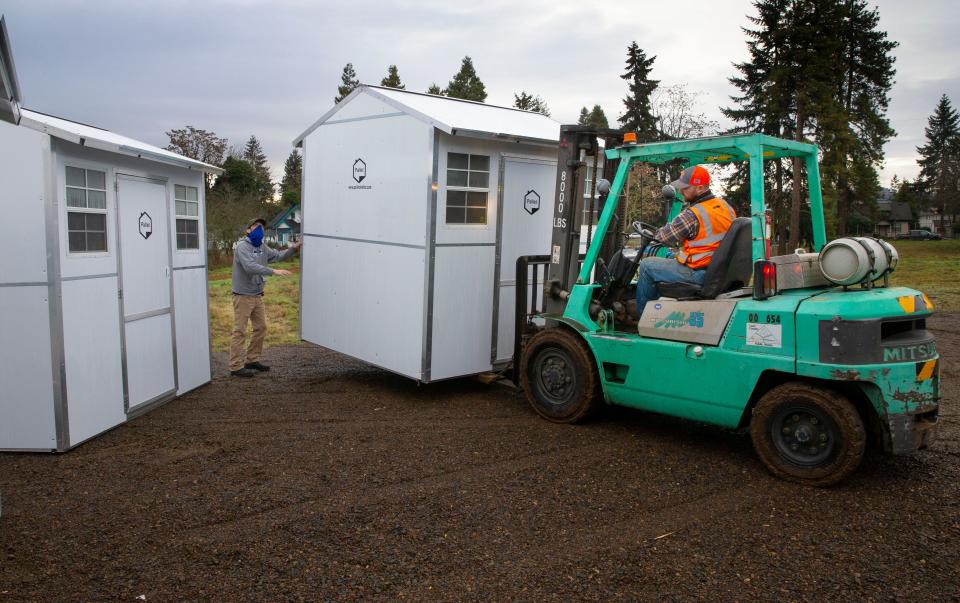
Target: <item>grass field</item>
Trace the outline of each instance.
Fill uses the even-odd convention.
[[[892,277],[892,284],[914,287],[928,294],[939,311],[960,311],[960,240],[943,241],[893,241],[900,254],[900,265]],[[299,314],[299,259],[270,266],[291,270],[295,274],[289,277],[268,277],[265,300],[269,330],[265,346],[300,342],[298,334]],[[228,350],[233,320],[231,296],[231,267],[210,270],[210,311],[214,352]]]
[[[899,266],[891,277],[891,284],[896,285],[913,287],[927,294],[933,302],[936,309],[944,311],[960,311],[960,240],[930,241],[892,241],[900,256]]]
[[[298,329],[299,321],[299,284],[300,280],[299,259],[270,265],[270,267],[290,270],[295,273],[288,277],[268,277],[265,292],[265,302],[268,327],[268,332],[265,347],[282,344],[299,343]],[[224,351],[229,349],[230,337],[233,324],[233,315],[231,281],[231,266],[210,270],[209,277],[210,314],[213,351]]]

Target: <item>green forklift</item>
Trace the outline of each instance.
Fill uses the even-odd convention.
[[[833,486],[858,469],[869,442],[890,454],[906,454],[926,447],[935,439],[939,400],[939,364],[934,337],[925,327],[934,307],[926,295],[910,288],[889,286],[889,274],[896,268],[898,253],[888,242],[863,236],[826,241],[816,145],[755,134],[636,144],[620,132],[581,126],[561,127],[551,251],[547,256],[527,256],[517,259],[517,323],[513,373],[536,413],[559,424],[582,422],[608,403],[734,429],[748,429],[757,455],[774,476],[812,486]],[[715,252],[701,286],[664,283],[639,316],[634,302],[636,269],[646,256],[665,254],[652,225],[635,221],[625,233],[622,195],[630,167],[637,161],[680,169],[689,165],[749,162],[750,214],[736,218]],[[764,161],[795,157],[805,164],[814,249],[770,257],[764,198]],[[665,219],[673,219],[682,208],[681,197],[667,186]],[[599,205],[595,228],[589,204]],[[603,179],[599,179],[598,159],[603,156]]]

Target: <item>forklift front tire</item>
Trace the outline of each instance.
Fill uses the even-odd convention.
[[[595,413],[603,402],[598,373],[592,354],[580,336],[563,327],[556,327],[540,331],[529,340],[522,355],[521,366],[521,385],[531,406],[542,417],[555,423],[577,423]]]
[[[827,487],[842,481],[858,468],[865,453],[866,433],[862,420],[853,404],[842,395],[829,389],[805,383],[793,382],[775,387],[764,395],[753,410],[750,431],[755,451],[772,474],[785,480],[816,487]]]

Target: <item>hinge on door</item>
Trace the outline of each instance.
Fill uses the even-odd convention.
[[[114,189],[117,194],[119,191],[119,186],[118,181],[115,181],[114,184]]]
[[[122,300],[122,289],[118,289],[118,299]]]

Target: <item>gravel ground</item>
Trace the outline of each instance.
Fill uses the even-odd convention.
[[[518,391],[465,379],[425,387],[309,345],[273,348],[266,354],[275,371],[252,380],[229,379],[220,363],[215,382],[63,455],[0,454],[0,601],[173,600],[259,601],[344,599],[543,600],[938,600],[960,599],[960,314],[932,319],[944,360],[940,439],[931,450],[907,457],[869,455],[860,471],[840,486],[822,491],[793,485],[769,477],[753,453],[747,435],[623,409],[611,409],[599,419],[582,426],[558,426],[536,418]]]

